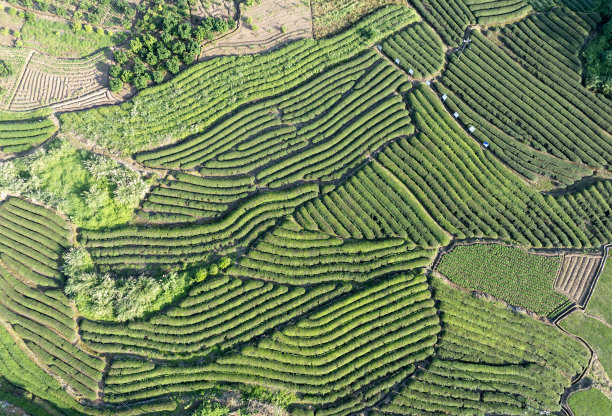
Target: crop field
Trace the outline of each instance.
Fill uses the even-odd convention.
[[[589,415],[596,416],[604,416],[610,414],[612,411],[612,400],[608,399],[603,393],[596,389],[592,388],[593,389],[584,390],[577,392],[571,395],[568,401],[571,409],[575,416],[585,416]]]
[[[612,375],[612,263],[607,259],[612,239],[612,99],[587,87],[584,50],[607,30],[612,13],[596,0],[428,0],[238,1],[180,0],[47,2],[16,0],[12,16],[40,29],[31,31],[27,42],[49,42],[45,18],[66,26],[47,47],[86,50],[66,38],[101,36],[114,47],[68,59],[32,51],[11,31],[15,45],[0,48],[0,247],[0,399],[33,416],[234,416],[238,415],[327,416],[533,416],[574,411],[577,416],[595,414],[608,404],[592,390],[575,392]],[[119,31],[129,28],[122,36],[107,36],[104,28]]]
[[[554,289],[565,295],[574,302],[580,305],[584,306],[586,302],[589,292],[593,285],[602,264],[602,256],[580,255],[567,255],[563,257],[561,268],[554,284]],[[600,290],[596,291],[599,295]],[[601,286],[606,285],[603,282]]]
[[[553,315],[569,303],[568,299],[564,296],[555,292],[553,286],[561,265],[561,259],[557,256],[538,255],[526,252],[519,248],[493,244],[456,245],[452,251],[443,255],[436,270],[454,283],[465,288],[490,294],[497,298],[515,306],[520,306],[544,316]]]

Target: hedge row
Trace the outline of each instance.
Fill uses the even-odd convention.
[[[327,68],[358,54],[387,35],[417,20],[417,13],[404,5],[391,5],[378,10],[350,28],[334,37],[317,40],[309,39],[292,43],[276,51],[257,55],[222,57],[195,65],[180,74],[171,81],[142,92],[131,102],[121,105],[85,112],[62,115],[62,120],[66,127],[86,135],[92,131],[104,131],[103,145],[129,152],[150,148],[162,137],[181,139],[202,131],[219,119],[240,106],[254,100],[279,94],[296,86]],[[148,156],[143,155],[142,160],[155,158],[155,151]],[[196,126],[191,129],[184,126]]]
[[[122,326],[84,320],[81,325],[83,339],[97,350],[109,353],[131,353],[147,357],[168,358],[185,358],[204,355],[213,347],[228,349],[240,343],[245,342],[286,321],[310,311],[320,304],[336,297],[350,289],[349,285],[340,286],[332,284],[315,287],[306,292],[303,288],[291,288],[258,281],[244,281],[240,279],[221,278],[209,281],[195,288],[190,296],[177,306],[154,316],[146,321],[138,321]],[[141,372],[123,371],[119,374],[137,378]]]
[[[82,231],[82,243],[89,248],[92,255],[97,263],[111,265],[153,263],[175,263],[205,258],[211,250],[235,249],[237,245],[247,245],[266,229],[270,227],[278,218],[292,212],[295,207],[316,196],[318,192],[318,185],[305,185],[288,190],[262,193],[256,195],[237,207],[222,219],[212,223],[170,228],[162,227],[126,227],[108,231]]]
[[[336,310],[326,313],[326,308],[313,316],[330,314],[341,317],[341,321],[326,322],[316,327],[310,325],[309,333],[303,335],[289,327],[254,346],[242,348],[241,353],[224,357],[211,364],[197,364],[176,366],[158,365],[153,369],[107,377],[105,396],[116,402],[158,397],[168,392],[190,391],[203,383],[218,381],[226,382],[245,381],[279,389],[304,393],[299,402],[321,405],[333,403],[338,411],[351,405],[353,391],[364,391],[365,398],[377,395],[379,385],[399,380],[395,376],[409,374],[415,369],[412,365],[430,356],[440,327],[424,276],[401,275],[371,286],[365,294],[358,291],[343,298],[341,311],[335,304],[329,307]],[[330,341],[337,348],[330,348]],[[299,322],[309,321],[308,317]],[[295,345],[305,345],[301,349]]]
[[[430,77],[442,70],[445,59],[445,49],[439,37],[427,24],[421,22],[415,24],[388,38],[382,44],[382,50],[389,58],[397,63],[404,71],[408,72],[412,70],[411,76],[418,78]]]
[[[584,177],[592,174],[592,169],[563,160],[549,154],[537,151],[518,139],[509,135],[495,127],[462,101],[455,94],[440,83],[436,83],[435,87],[439,94],[446,94],[448,98],[444,103],[450,112],[459,114],[458,119],[466,129],[470,126],[475,126],[475,131],[470,133],[482,143],[488,142],[490,151],[506,164],[520,174],[531,180],[535,181],[540,176],[548,177],[554,185],[561,187],[570,185]]]

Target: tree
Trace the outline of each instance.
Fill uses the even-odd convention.
[[[185,52],[186,48],[185,44],[181,41],[179,39],[172,44],[172,52],[177,55],[179,55]]]
[[[149,52],[146,57],[146,59],[147,63],[151,66],[155,66],[158,62],[158,58],[153,52]]]
[[[157,84],[159,84],[163,82],[165,75],[163,71],[159,70],[153,72],[153,81]]]
[[[208,272],[209,275],[213,276],[218,274],[219,272],[219,266],[215,264],[211,264],[209,267]]]
[[[133,71],[136,76],[140,76],[144,74],[145,73],[147,69],[143,62],[139,61],[135,62]]]
[[[146,89],[150,80],[150,77],[148,73],[146,73],[136,77],[134,80],[134,86],[139,90]]]
[[[180,60],[175,56],[172,57],[172,58],[167,61],[166,66],[169,72],[173,74],[177,74],[179,72],[180,66]]]
[[[109,73],[111,77],[117,78],[121,76],[122,69],[121,68],[119,65],[112,65],[109,69]]]
[[[231,264],[231,258],[227,257],[222,257],[219,262],[219,267],[223,270],[227,269]]]
[[[190,65],[194,62],[195,58],[196,57],[192,54],[188,52],[186,52],[182,54],[181,57],[182,62],[186,65]]]
[[[157,49],[157,55],[159,59],[159,60],[163,60],[168,59],[171,55],[171,54],[170,50],[163,45],[162,44],[158,44]]]
[[[143,46],[141,41],[137,38],[130,40],[130,48],[133,53],[137,53],[141,50]]]
[[[134,77],[134,75],[132,71],[128,70],[124,70],[122,74],[121,75],[121,80],[125,83],[130,83],[133,81]]]
[[[111,78],[109,82],[109,85],[110,91],[117,93],[123,89],[123,83],[120,79],[116,78]]]
[[[199,272],[196,273],[195,280],[197,282],[201,282],[205,280],[208,274],[208,273],[207,269],[203,268],[197,271]]]
[[[177,26],[177,35],[182,39],[186,40],[191,38],[191,25],[188,23],[182,23]]]
[[[121,66],[125,64],[127,61],[128,60],[127,55],[124,51],[120,50],[116,50],[115,52],[114,50],[114,59],[117,63],[117,64]]]

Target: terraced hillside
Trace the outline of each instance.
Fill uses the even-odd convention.
[[[253,409],[296,416],[402,415],[537,415],[563,412],[568,389],[589,377],[604,385],[593,364],[598,356],[608,372],[607,274],[600,275],[608,243],[612,243],[612,101],[583,87],[581,50],[606,17],[587,1],[496,1],[465,0],[413,2],[378,7],[351,26],[326,37],[291,42],[271,52],[208,58],[122,103],[75,112],[70,102],[56,108],[59,126],[49,110],[6,114],[0,121],[0,359],[0,398],[19,404],[19,394],[27,395],[43,415],[153,415],[254,414]],[[362,3],[339,2],[324,16],[331,28],[353,21]],[[112,217],[135,208],[130,220],[89,223],[79,220],[77,206]],[[192,13],[225,13],[203,1],[192,4]],[[256,22],[240,21],[243,32]],[[47,160],[43,182],[40,161]],[[40,145],[58,130],[58,138]]]

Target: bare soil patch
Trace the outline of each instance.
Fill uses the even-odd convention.
[[[262,0],[261,4],[244,9],[237,29],[226,36],[214,42],[203,47],[201,57],[220,55],[245,54],[257,53],[275,48],[289,41],[312,37],[312,28],[310,7],[306,1],[300,0]]]
[[[108,79],[109,51],[102,51],[85,58],[77,59],[66,59],[58,58],[25,49],[3,48],[0,51],[0,58],[5,59],[2,55],[19,52],[31,55],[20,74],[18,68],[14,67],[13,83],[18,83],[13,87],[14,95],[9,91],[3,101],[4,108],[15,111],[23,111],[51,105],[73,103],[66,108],[75,109],[85,108],[114,101],[107,92]]]
[[[197,17],[204,18],[208,17],[225,18],[235,18],[236,12],[237,12],[234,0],[197,0],[192,4],[190,4],[191,13],[192,17]]]
[[[559,292],[566,295],[574,302],[582,306],[588,294],[588,291],[595,277],[603,257],[602,255],[589,255],[573,254],[571,255],[564,255],[559,273],[554,284],[554,289]]]
[[[312,8],[313,31],[315,38],[324,37],[335,33],[349,26],[371,12],[386,5],[393,4],[407,4],[407,0],[311,0]]]

